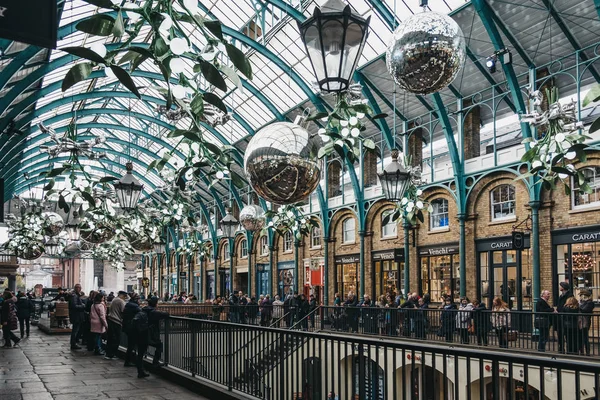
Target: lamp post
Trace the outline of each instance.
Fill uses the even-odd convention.
[[[399,153],[397,149],[393,149],[391,153],[392,162],[385,167],[382,172],[378,173],[379,177],[385,197],[390,201],[395,202],[401,201],[412,180],[412,175],[398,160]],[[409,242],[410,224],[404,217],[403,229],[404,227],[404,256],[405,260],[404,271],[404,295],[408,294],[410,280],[409,255]]]
[[[221,219],[220,223],[223,234],[228,238],[230,259],[229,260],[230,263],[229,268],[230,279],[229,286],[229,294],[233,293],[233,238],[238,225],[238,221],[232,214],[230,209],[228,209],[226,215]]]
[[[320,89],[325,92],[342,92],[347,90],[367,39],[370,17],[366,19],[351,13],[351,7],[338,0],[328,0],[321,8],[315,7],[312,17],[299,24],[300,37],[304,43]]]
[[[156,253],[157,275],[158,292],[159,300],[163,294],[162,291],[163,290],[162,285],[162,273],[161,256],[165,250],[165,242],[159,237],[157,241],[153,243],[154,252]]]
[[[131,211],[136,208],[144,186],[132,175],[133,165],[131,162],[126,162],[126,168],[127,172],[119,181],[118,183],[114,184],[115,193],[120,206],[125,211]]]

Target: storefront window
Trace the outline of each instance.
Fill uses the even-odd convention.
[[[515,188],[511,185],[501,185],[491,191],[491,210],[492,220],[500,220],[515,217]]]
[[[459,297],[459,278],[458,274],[454,272],[453,255],[445,255],[443,256],[435,256],[422,258],[422,267],[421,274],[423,293],[429,293],[432,301],[438,302],[442,302],[442,295],[453,295],[455,299]]]
[[[445,199],[435,199],[430,203],[433,209],[430,215],[430,229],[435,229],[444,228],[448,226],[449,219],[448,218],[448,201]]]
[[[382,295],[386,295],[388,293],[393,293],[396,295],[400,293],[401,288],[403,288],[403,278],[404,264],[403,262],[399,263],[392,260],[386,260],[382,261],[377,261],[374,263],[375,269],[375,282],[376,286],[375,291],[375,295],[377,298]],[[398,271],[400,265],[400,274]]]
[[[350,292],[352,292],[356,295],[358,295],[357,290],[357,273],[358,263],[345,263],[343,264],[336,264],[337,291],[340,295],[342,299],[345,299]]]
[[[283,299],[289,294],[293,294],[295,285],[294,268],[288,269],[279,269],[279,282],[278,284],[280,297]]]
[[[574,294],[578,299],[578,292],[582,289],[589,289],[592,293],[592,299],[597,302],[600,297],[600,254],[599,256],[600,247],[599,242],[588,242],[584,243],[577,243],[557,246],[557,262],[558,282],[564,281],[571,282],[571,285],[574,289]]]
[[[578,180],[574,179],[572,181],[572,188],[573,186],[572,196],[573,208],[600,204],[600,167],[589,167],[581,169],[585,178],[585,183],[587,183],[591,189],[593,193],[585,193],[578,190],[580,186]]]
[[[481,290],[481,295],[482,299],[488,298],[490,294],[489,284],[490,282],[489,277],[488,254],[487,252],[480,252],[480,268]]]

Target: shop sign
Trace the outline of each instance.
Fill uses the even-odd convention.
[[[459,249],[458,245],[448,245],[446,246],[435,247],[427,248],[419,248],[419,256],[435,256],[455,254],[459,254]]]
[[[313,271],[319,271],[323,266],[324,268],[324,258],[318,257],[320,258],[312,258],[304,259],[304,265],[305,269],[309,269]]]
[[[400,249],[396,249],[385,251],[376,252],[372,253],[372,260],[377,261],[392,260],[398,262],[404,262],[404,249],[402,248]]]
[[[257,264],[257,270],[260,271],[267,271],[271,268],[269,268],[269,264]]]
[[[511,250],[513,248],[512,241],[512,236],[508,236],[506,237],[500,237],[478,240],[476,242],[476,247],[478,252],[491,251]],[[525,234],[524,248],[530,248],[530,236]]]
[[[293,266],[295,266],[293,261],[288,261],[290,262],[281,262],[277,264],[279,270],[280,269],[290,269],[295,267]]]
[[[360,262],[360,257],[357,253],[356,255],[344,255],[336,256],[334,260],[336,264],[341,264],[356,263]]]
[[[200,277],[201,275],[201,273],[199,272],[195,272],[194,275],[196,277]]]
[[[149,278],[143,278],[142,281],[142,285],[144,288],[148,288],[150,283],[150,282]]]
[[[183,271],[180,271],[179,274],[180,279],[186,279],[187,277],[187,272]]]
[[[36,1],[34,6],[32,2],[16,0],[0,0],[0,37],[38,46],[48,48],[56,48],[57,32],[57,2],[54,0],[48,0]],[[32,4],[36,9],[32,13]]]
[[[600,241],[600,227],[597,226],[593,227],[589,227],[577,228],[568,230],[553,232],[553,239],[552,237],[553,244],[565,244],[572,243],[591,242],[595,242]]]

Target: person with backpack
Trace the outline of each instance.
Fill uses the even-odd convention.
[[[160,335],[160,320],[167,319],[170,315],[166,312],[162,312],[157,310],[158,297],[154,296],[148,300],[148,305],[142,309],[148,315],[148,340],[146,346],[150,346],[155,347],[155,349],[152,366],[157,367],[161,367],[160,359],[162,354],[163,346]],[[147,350],[142,348],[144,354]]]
[[[34,305],[30,298],[24,293],[20,292],[17,301],[17,315],[19,323],[20,331],[20,337],[23,338],[25,333],[29,338],[30,332],[30,319],[31,315],[34,311]]]
[[[0,313],[0,319],[2,326],[3,335],[5,343],[3,348],[10,348],[14,345],[18,344],[20,340],[12,331],[18,329],[18,322],[15,303],[17,299],[9,290],[4,290],[2,306]]]
[[[143,378],[149,376],[144,370],[143,365],[143,358],[148,345],[148,319],[147,314],[143,312],[139,304],[139,295],[132,291],[129,302],[125,306],[123,313],[123,330],[126,332],[128,341],[127,345],[127,349],[124,366],[126,367],[135,366],[131,363],[134,350],[137,351],[135,365],[138,371],[138,378]]]

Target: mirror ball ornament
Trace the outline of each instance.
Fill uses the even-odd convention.
[[[449,16],[435,12],[424,12],[413,15],[401,24],[394,32],[386,53],[386,61],[388,70],[395,81],[402,89],[412,93],[421,95],[430,94],[442,90],[453,81],[464,64],[466,51],[464,38],[462,31],[456,22]]]
[[[294,204],[308,197],[318,186],[320,179],[320,162],[316,158],[320,144],[318,136],[312,137],[307,130],[296,124],[285,122],[278,122],[265,127],[255,134],[246,148],[244,160],[244,171],[256,193],[264,199],[278,205]]]
[[[46,225],[44,229],[44,235],[54,237],[60,234],[63,229],[65,224],[62,218],[58,213],[52,212],[45,212],[41,215],[46,221]]]
[[[247,230],[253,232],[261,230],[265,225],[266,219],[264,210],[260,206],[256,205],[246,205],[241,211],[239,215],[239,219],[242,226]]]

